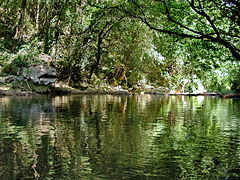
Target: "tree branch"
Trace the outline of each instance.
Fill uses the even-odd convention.
[[[186,26],[181,23],[180,23],[172,18],[170,11],[167,5],[165,0],[162,1],[165,7],[167,16],[169,21],[173,22],[174,23],[187,30],[194,33],[199,35],[203,35],[203,33],[199,31],[196,31]]]
[[[140,11],[140,14],[126,9],[119,6],[111,7],[103,7],[109,9],[113,8],[118,10],[133,18],[138,19],[148,27],[151,29],[161,33],[164,33],[169,35],[176,36],[183,38],[187,38],[194,39],[209,41],[211,42],[220,44],[227,48],[236,59],[240,60],[240,56],[239,49],[235,47],[232,43],[226,40],[221,37],[221,34],[230,36],[231,37],[240,37],[237,35],[232,35],[229,33],[222,33],[216,26],[213,21],[210,17],[204,10],[200,0],[197,0],[198,4],[199,4],[197,8],[194,0],[186,0],[189,4],[188,8],[189,7],[198,15],[206,19],[210,25],[213,30],[213,32],[209,33],[204,33],[193,29],[188,27],[181,23],[175,20],[172,16],[168,6],[165,1],[166,0],[153,0],[159,2],[164,3],[165,11],[166,12],[160,12],[158,13],[163,13],[167,16],[167,20],[190,32],[195,34],[191,34],[183,32],[178,32],[175,30],[157,27],[152,23],[150,21],[150,17],[147,17],[144,10],[135,0],[131,0],[132,4],[136,7],[136,9]]]
[[[194,2],[194,0],[189,1],[189,0],[188,1],[190,6],[197,14],[201,16],[206,18],[206,19],[210,24],[215,33],[216,33],[217,37],[220,37],[220,34],[217,28],[212,20],[208,14],[204,11],[202,6],[200,0],[197,0],[199,4],[199,8],[201,10],[198,10],[198,9],[195,5]]]

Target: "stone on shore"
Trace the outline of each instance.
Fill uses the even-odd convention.
[[[38,65],[34,66],[31,66],[27,68],[23,68],[22,71],[21,75],[25,78],[29,80],[30,80],[35,83],[40,84],[48,85],[53,83],[56,82],[57,78],[56,77],[56,69],[55,69],[52,67],[45,65]]]

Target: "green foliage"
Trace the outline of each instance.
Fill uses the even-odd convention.
[[[206,90],[213,91],[221,91],[239,88],[239,70],[233,62],[238,60],[240,44],[239,37],[239,21],[238,7],[235,1],[220,0],[214,1],[179,1],[175,0],[163,1],[125,1],[121,0],[113,1],[90,1],[74,0],[48,1],[38,0],[37,2],[24,0],[15,2],[3,0],[0,4],[0,60],[1,72],[16,74],[19,68],[28,66],[33,63],[38,63],[38,55],[42,53],[52,56],[55,66],[58,70],[60,79],[76,86],[82,82],[91,82],[91,78],[95,77],[109,83],[126,85],[132,87],[136,85],[145,77],[147,82],[156,86],[163,86],[172,90],[191,91],[198,89],[199,84],[203,84]],[[122,67],[122,74],[119,72]]]
[[[40,53],[39,48],[37,44],[37,41],[32,41],[32,42],[20,46],[16,48],[16,53],[11,51],[7,50],[0,52],[0,59],[1,65],[0,63],[1,69],[1,70],[3,73],[12,74],[16,75],[19,70],[19,68],[26,67],[30,64],[38,63],[39,62],[39,58],[37,57]]]

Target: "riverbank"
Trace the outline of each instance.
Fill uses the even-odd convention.
[[[214,96],[222,98],[240,98],[240,94],[238,94],[230,93],[232,94],[207,92],[199,93],[176,93],[164,92],[160,90],[159,91],[146,89],[129,90],[123,89],[120,86],[116,87],[92,87],[84,89],[84,90],[71,87],[66,85],[59,86],[32,86],[28,85],[28,87],[16,88],[12,88],[11,86],[7,85],[0,85],[0,96],[28,96],[44,94],[59,95],[83,94],[101,94],[120,95],[124,95],[145,94],[153,95],[178,96]]]
[[[34,85],[31,83],[27,83],[25,82],[23,87],[23,84],[19,85],[20,84],[11,84],[13,83],[7,84],[0,84],[0,96],[26,96],[43,94],[50,95],[48,94],[55,95],[59,95],[80,94],[103,94],[122,95],[130,95],[134,93],[119,87],[101,87],[93,86],[86,88],[74,88],[65,84],[59,83],[57,83],[53,85]]]

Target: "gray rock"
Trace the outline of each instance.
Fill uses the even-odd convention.
[[[6,83],[7,77],[0,77],[0,83]]]
[[[23,78],[16,76],[12,75],[8,75],[10,76],[0,77],[0,83],[8,83],[16,81],[22,81],[23,79]]]
[[[56,80],[56,70],[52,67],[45,65],[38,65],[36,66],[31,66],[27,68],[23,68],[22,71],[22,76],[27,79],[39,84],[43,84],[47,85],[55,82]]]
[[[56,82],[57,78],[42,78],[38,79],[41,80],[39,81],[46,85],[51,84]]]

